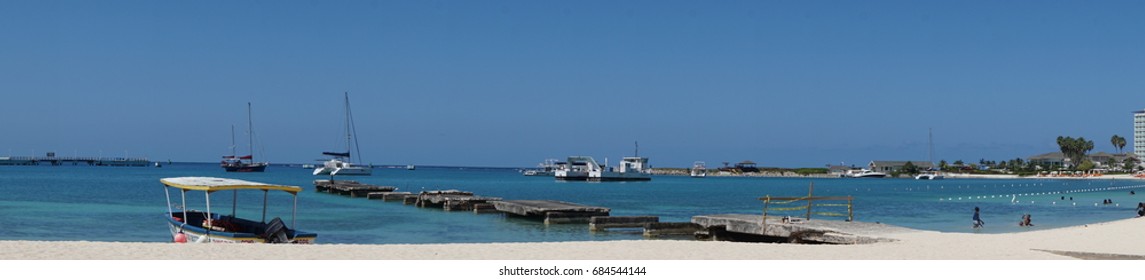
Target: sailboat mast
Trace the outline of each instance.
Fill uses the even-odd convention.
[[[232,142],[230,146],[231,151],[231,155],[232,157],[236,156],[235,147],[236,147],[235,140],[235,136],[234,127],[233,123],[231,127],[232,133]]]
[[[928,136],[929,140],[928,149],[928,159],[932,165],[932,167],[934,163],[933,158],[933,139],[932,128],[928,128]]]
[[[353,141],[358,160],[359,158],[360,163],[363,158],[360,153],[360,145],[357,139],[356,125],[355,124],[352,115],[352,111],[349,106],[348,95],[347,98],[347,107],[348,115],[350,116],[349,121],[351,129],[351,133],[353,136]]]
[[[352,147],[351,140],[351,133],[350,114],[350,110],[348,96],[348,92],[344,92],[345,98],[346,120],[346,127],[347,155],[351,152]]]
[[[251,162],[254,162],[253,157],[253,124],[251,110],[251,104],[252,103],[248,102],[248,135],[249,143],[248,143],[250,150]]]

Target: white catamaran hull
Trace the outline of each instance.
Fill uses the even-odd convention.
[[[336,176],[340,175],[349,176],[368,176],[372,174],[372,168],[359,166],[337,160],[330,160],[322,166],[317,168],[313,171],[313,175],[331,175]]]
[[[353,167],[349,168],[338,168],[333,171],[329,174],[337,176],[341,175],[362,176],[367,176],[372,174],[371,169],[364,168],[358,167]]]

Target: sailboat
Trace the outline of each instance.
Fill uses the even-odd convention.
[[[944,176],[940,172],[940,170],[928,170],[924,172],[915,176],[915,180],[935,180],[944,179]],[[932,131],[928,128],[928,136],[929,140],[928,149],[928,159],[933,167],[933,136]]]
[[[234,130],[234,126],[231,127],[232,133],[231,155],[223,156],[223,161],[219,164],[227,172],[264,172],[266,167],[268,166],[268,162],[255,162],[253,159],[253,123],[251,119],[251,105],[248,101],[248,136],[250,140],[250,144],[251,153],[243,156],[236,156],[235,149]]]
[[[328,175],[332,176],[341,175],[368,176],[372,174],[372,168],[358,165],[350,163],[351,155],[351,149],[356,150],[360,159],[360,150],[354,138],[355,129],[353,123],[348,95],[348,91],[345,95],[346,121],[346,136],[347,148],[346,152],[323,152],[322,155],[332,156],[333,158],[327,161],[322,165],[314,169],[313,175]]]

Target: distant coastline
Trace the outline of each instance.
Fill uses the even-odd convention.
[[[1145,178],[1136,177],[1130,174],[1121,174],[1079,177],[1062,176],[1060,177],[1048,176],[1044,177],[1036,176],[1021,176],[1013,174],[982,174],[960,173],[942,173],[946,178],[953,179],[1073,179],[1096,180],[1145,180]],[[821,173],[801,174],[793,170],[778,170],[755,172],[749,172],[739,173],[723,171],[715,171],[709,170],[706,176],[715,177],[763,177],[786,178],[841,178],[836,174]],[[690,176],[689,169],[680,168],[652,168],[652,175],[669,176]],[[905,175],[897,178],[914,178]]]

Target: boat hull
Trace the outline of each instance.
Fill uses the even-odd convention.
[[[172,236],[172,240],[176,240],[178,235],[181,233],[185,236],[186,243],[268,243],[265,239],[253,234],[247,233],[237,233],[214,231],[209,231],[201,227],[193,226],[189,224],[185,224],[169,217],[168,222],[169,230]],[[295,232],[295,236],[287,243],[298,244],[316,244],[317,234],[300,232]]]
[[[222,166],[226,172],[264,172],[268,164],[262,163],[257,163],[255,164],[228,165]]]
[[[363,168],[338,168],[330,172],[330,175],[339,176],[368,176],[372,174],[371,169]]]
[[[599,182],[606,182],[627,181],[651,181],[651,177],[647,176],[636,177],[634,176],[626,176],[622,177],[592,177],[588,178],[588,181]]]
[[[334,170],[333,168],[319,167],[313,171],[313,175],[330,175],[330,173]]]
[[[524,172],[523,173],[524,176],[547,176],[551,177],[555,175],[554,172],[539,171],[533,170],[529,170]]]
[[[554,172],[554,176],[557,180],[574,181],[583,181],[588,180],[589,176],[588,172],[580,171],[567,171],[562,170]]]
[[[920,175],[915,177],[915,179],[920,180],[938,180],[943,179],[945,178],[941,175]]]

